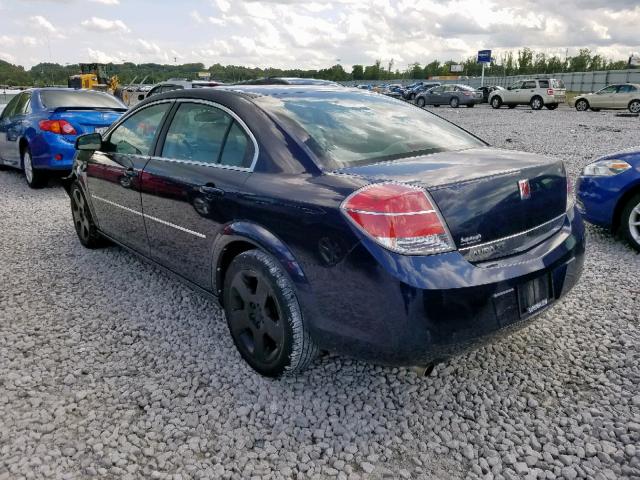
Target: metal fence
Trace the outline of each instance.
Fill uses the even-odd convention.
[[[634,70],[619,70],[584,72],[545,74],[538,74],[511,76],[486,76],[484,80],[484,85],[494,85],[506,87],[514,83],[519,80],[534,78],[555,78],[563,81],[568,91],[577,92],[591,92],[596,91],[610,84],[627,83],[636,83],[640,84],[640,69]],[[398,83],[406,85],[420,80],[412,79],[401,79],[403,80],[358,81],[342,82],[346,85],[352,86],[358,84],[370,84],[375,85],[385,83]],[[458,80],[442,80],[441,83],[456,83],[465,84],[477,89],[481,85],[481,77],[463,77]]]

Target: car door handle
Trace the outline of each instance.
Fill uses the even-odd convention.
[[[203,194],[209,197],[220,197],[224,195],[224,190],[215,186],[214,184],[208,184],[200,186],[198,190]]]

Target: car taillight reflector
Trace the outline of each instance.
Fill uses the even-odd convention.
[[[455,250],[454,243],[439,213],[425,190],[413,186],[391,183],[381,183],[367,186],[355,192],[344,201],[341,207],[347,218],[361,230],[385,248],[399,253],[411,255],[425,255]]]
[[[548,88],[550,89],[547,89],[547,94],[551,96],[554,95],[554,90],[552,88]]]
[[[39,126],[41,130],[50,132],[55,134],[72,135],[78,134],[75,129],[69,122],[63,120],[43,120],[39,122]]]

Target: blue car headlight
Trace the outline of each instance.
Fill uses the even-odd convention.
[[[583,176],[600,176],[600,177],[617,175],[626,171],[633,167],[623,160],[615,159],[606,159],[604,160],[598,160],[586,166],[583,171]]]

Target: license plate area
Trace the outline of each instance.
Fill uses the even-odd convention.
[[[518,300],[520,312],[520,316],[523,317],[530,315],[544,308],[550,303],[552,296],[552,286],[550,274],[548,273],[518,286]]]

